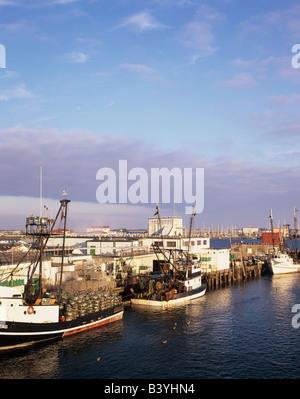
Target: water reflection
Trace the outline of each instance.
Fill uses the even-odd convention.
[[[56,375],[59,368],[59,344],[57,342],[47,345],[39,345],[35,347],[20,350],[20,351],[8,353],[4,355],[1,355],[0,368],[0,374],[2,379],[22,379],[50,378]]]
[[[99,378],[138,378],[300,378],[300,349],[299,345],[300,329],[294,329],[291,324],[292,315],[291,308],[296,303],[300,303],[300,274],[296,275],[268,276],[211,292],[183,307],[163,310],[135,308],[126,309],[122,321],[39,347],[13,355],[1,356],[0,371],[1,378]]]
[[[4,379],[19,379],[60,378],[64,377],[68,378],[72,378],[73,368],[77,369],[79,365],[83,366],[86,361],[87,356],[97,361],[97,353],[101,353],[101,348],[113,344],[116,340],[120,339],[123,329],[123,323],[121,319],[120,321],[72,336],[53,342],[46,343],[22,350],[1,355],[0,368],[0,376]],[[83,378],[88,378],[88,375],[82,373]]]

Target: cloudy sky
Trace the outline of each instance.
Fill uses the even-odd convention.
[[[196,227],[268,226],[269,209],[273,208],[274,224],[293,223],[293,206],[300,207],[300,107],[300,70],[292,66],[292,46],[300,42],[299,1],[268,0],[0,0],[0,42],[5,48],[5,67],[0,69],[0,228],[22,228],[28,213],[39,213],[40,165],[43,169],[43,202],[49,209],[49,214],[54,216],[64,189],[72,201],[70,208],[70,224],[75,228],[91,225],[109,225],[113,227],[147,227],[147,218],[154,215],[155,204],[98,204],[96,194],[100,182],[95,179],[99,168],[111,168],[118,173],[119,160],[128,160],[128,170],[139,167],[150,173],[151,168],[204,168],[204,210],[196,218]],[[184,204],[161,204],[162,215],[180,214],[184,216]],[[4,53],[0,51],[0,67],[3,62]]]

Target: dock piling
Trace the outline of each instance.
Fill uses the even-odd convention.
[[[232,268],[223,270],[219,270],[207,271],[203,273],[203,277],[206,279],[207,285],[207,290],[210,291],[223,287],[228,286],[237,282],[248,280],[261,277],[262,273],[262,264],[260,261],[259,263],[252,265],[235,264]]]

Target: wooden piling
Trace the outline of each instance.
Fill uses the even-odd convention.
[[[243,263],[236,265],[232,268],[218,271],[219,270],[215,270],[208,272],[203,273],[203,277],[206,279],[207,285],[207,290],[212,291],[216,289],[221,289],[219,288],[229,286],[232,284],[237,283],[241,281],[246,281],[252,279],[261,277],[262,273],[262,263],[258,263],[254,265],[247,266],[247,265]]]

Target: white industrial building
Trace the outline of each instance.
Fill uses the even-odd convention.
[[[190,240],[186,237],[172,237],[151,237],[122,240],[118,239],[111,239],[91,240],[87,242],[87,253],[91,255],[112,256],[123,256],[121,257],[131,256],[133,260],[136,257],[141,257],[141,254],[149,253],[152,249],[152,245],[156,245],[165,250],[175,249],[173,250],[182,250],[196,256],[202,261],[203,271],[207,271],[228,269],[230,266],[230,249],[218,249],[210,248],[210,239],[207,237],[191,237]],[[149,272],[149,263],[147,263],[148,267]]]
[[[131,239],[109,238],[105,239],[103,238],[101,239],[88,240],[86,244],[87,246],[87,254],[94,255],[117,255],[129,253],[139,249],[139,239]]]
[[[191,253],[196,252],[200,249],[206,249],[210,247],[210,239],[206,237],[190,237],[190,241],[188,237],[182,237],[170,236],[168,237],[149,237],[139,240],[139,246],[144,248],[148,250],[153,246],[151,245],[157,245],[162,248],[167,249],[177,249],[187,251],[189,250]]]
[[[247,228],[243,228],[242,231],[244,236],[252,237],[256,237],[257,236],[259,232],[259,228],[249,227]]]
[[[228,249],[218,249],[210,248],[207,250],[201,250],[196,254],[197,256],[201,261],[201,266],[202,272],[208,272],[220,270],[229,269],[230,267],[230,250]]]
[[[184,232],[183,221],[182,217],[173,216],[171,217],[162,217],[159,219],[156,217],[148,218],[148,233],[151,237],[153,235],[174,236],[183,235]]]

